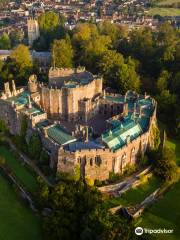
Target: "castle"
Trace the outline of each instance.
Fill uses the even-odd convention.
[[[154,99],[147,95],[139,95],[132,91],[128,91],[125,95],[109,93],[103,89],[102,79],[85,70],[84,68],[68,69],[50,68],[49,73],[49,80],[48,84],[39,83],[35,75],[30,76],[27,87],[17,89],[13,80],[11,85],[5,82],[4,90],[1,94],[0,103],[0,119],[3,119],[8,127],[11,134],[15,135],[20,133],[21,127],[21,122],[24,115],[28,121],[28,134],[30,135],[35,131],[39,133],[44,147],[51,157],[50,166],[58,171],[73,174],[78,167],[82,177],[92,179],[104,180],[109,178],[109,172],[122,173],[127,165],[137,164],[139,154],[144,154],[148,147],[153,147],[154,141],[152,132],[156,122],[156,103]]]

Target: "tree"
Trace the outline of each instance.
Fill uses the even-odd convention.
[[[171,87],[171,88],[174,93],[179,95],[180,98],[180,71],[178,72],[177,72],[172,80]]]
[[[73,63],[73,50],[70,41],[68,41],[64,39],[60,40],[55,40],[52,47],[52,64],[55,64],[55,66],[65,68],[72,67]]]
[[[0,119],[0,133],[5,133],[7,129],[6,125],[4,121],[5,120]]]
[[[123,56],[120,54],[114,51],[109,50],[105,53],[100,62],[100,70],[103,75],[105,82],[109,86],[117,89],[123,93],[130,89],[133,90],[137,90],[138,92],[140,85],[140,81],[139,77],[136,72],[136,64],[133,59],[130,58],[129,57],[125,63]]]
[[[108,21],[104,21],[98,24],[100,25],[98,25],[99,33],[102,35],[106,35],[110,37],[112,44],[115,47],[117,47],[119,42],[123,37],[127,36],[127,29],[125,27],[119,26],[116,24],[112,23]]]
[[[10,33],[11,46],[14,47],[21,43],[22,43],[24,36],[22,31],[18,30],[16,31],[14,31]]]
[[[61,18],[61,20],[60,20],[59,15],[54,12],[50,11],[43,13],[38,17],[38,21],[40,32],[40,38],[36,40],[34,44],[33,45],[36,49],[41,50],[46,50],[50,49],[51,45],[54,40],[55,39],[59,39],[64,37],[66,32],[63,25],[63,22],[60,21],[65,21]]]
[[[175,94],[171,94],[169,90],[163,90],[160,95],[156,97],[158,104],[158,111],[159,117],[161,121],[169,126],[174,126],[175,126],[176,107],[177,97]],[[171,131],[173,128],[171,127]]]
[[[171,75],[170,74],[167,70],[163,70],[160,75],[157,81],[157,87],[160,93],[164,90],[167,90],[168,86],[168,81]]]
[[[38,22],[40,30],[44,35],[44,33],[53,34],[55,30],[56,31],[60,23],[59,18],[59,17],[55,12],[50,11],[43,13],[38,17]]]
[[[22,44],[21,44],[17,46],[12,52],[10,56],[10,57],[15,63],[19,69],[19,71],[24,71],[22,70],[28,69],[32,67],[32,61],[28,47]]]
[[[28,148],[28,152],[31,157],[36,160],[39,160],[42,149],[42,145],[41,140],[38,134],[36,133],[34,133],[31,137],[29,141]]]
[[[11,47],[11,42],[8,34],[4,32],[0,38],[0,49],[4,49],[4,50],[12,48]]]
[[[100,192],[95,188],[87,185],[81,181],[71,181],[67,182],[63,181],[56,185],[51,191],[47,191],[47,188],[41,187],[40,194],[40,202],[46,203],[45,206],[52,209],[52,213],[48,216],[44,218],[43,228],[45,232],[44,239],[53,240],[57,240],[61,239],[68,240],[70,239],[75,240],[89,240],[98,239],[102,240],[129,239],[133,239],[133,231],[131,231],[131,224],[127,225],[127,223],[121,220],[120,216],[116,217],[110,214],[103,206],[103,200]]]
[[[101,35],[103,36],[94,37],[84,46],[84,50],[82,55],[82,59],[85,65],[90,71],[94,73],[98,73],[98,64],[102,56],[108,49],[111,45],[111,41],[109,37],[107,36]]]
[[[162,154],[160,158],[154,162],[154,170],[155,174],[161,178],[163,182],[165,182],[167,183],[172,181],[176,179],[177,175],[178,167],[177,169],[176,160],[176,156],[173,150],[165,146],[163,150]]]

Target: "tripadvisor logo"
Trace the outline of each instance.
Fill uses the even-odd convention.
[[[136,227],[135,230],[135,234],[138,235],[142,235],[143,233],[143,228],[141,227]]]

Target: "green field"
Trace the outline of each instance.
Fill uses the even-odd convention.
[[[158,15],[159,15],[163,17],[164,16],[180,16],[180,9],[176,8],[167,8],[163,7],[165,8],[161,7],[163,8],[159,7],[153,7],[148,11],[148,15],[153,15],[151,16]]]
[[[142,226],[148,228],[156,229],[157,228],[161,228],[174,229],[174,234],[173,234],[166,236],[163,234],[157,236],[159,237],[155,239],[170,240],[179,240],[180,232],[180,182],[179,182],[175,184],[175,186],[170,191],[165,194],[165,196],[156,203],[144,213],[143,218],[140,218],[137,223],[136,226]]]
[[[20,199],[18,199],[16,194],[13,188],[8,184],[4,178],[0,175],[0,230],[0,240],[41,240],[41,232],[40,221],[39,217],[35,216],[31,210],[27,208],[24,204],[20,202]]]
[[[128,206],[130,205],[134,205],[141,202],[142,201],[150,194],[158,188],[160,184],[158,180],[158,179],[153,176],[148,181],[137,187],[131,189],[125,193],[120,197],[114,198],[110,198],[105,201],[105,205],[107,208],[114,207],[120,205]]]
[[[158,1],[157,0],[156,5],[160,6],[163,5],[170,5],[176,3],[180,3],[180,0],[164,0],[160,1]]]
[[[166,143],[167,146],[171,148],[171,149],[175,151],[176,156],[176,160],[179,167],[180,165],[180,140],[167,140]]]
[[[173,188],[168,191],[162,199],[161,199],[151,207],[144,213],[142,218],[139,219],[136,225],[154,229],[159,228],[175,229],[174,230],[174,234],[166,236],[163,234],[157,236],[159,237],[154,239],[163,240],[179,240],[180,232],[180,180],[179,182],[175,184]],[[180,141],[176,140],[166,140],[166,145],[173,149],[175,152],[178,165],[180,166]]]
[[[2,146],[1,144],[0,149],[0,156],[2,156],[4,158],[7,165],[17,177],[20,181],[27,189],[28,190],[33,193],[34,192],[37,190],[38,186],[36,178],[29,170],[25,168],[19,160],[14,157],[14,155],[6,146]]]

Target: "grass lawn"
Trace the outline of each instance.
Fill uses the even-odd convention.
[[[131,189],[125,193],[120,197],[114,198],[110,198],[106,200],[105,201],[105,205],[107,208],[114,207],[120,205],[128,206],[130,205],[134,205],[141,202],[142,201],[150,194],[158,188],[160,184],[158,180],[158,179],[153,176],[148,180],[148,181],[137,187]]]
[[[153,7],[148,11],[148,15],[153,15],[151,16],[158,15],[159,15],[163,17],[164,16],[179,16],[180,14],[180,9],[176,8],[169,8]]]
[[[180,0],[165,0],[161,1],[158,1],[157,0],[156,5],[160,6],[163,5],[170,5],[174,3],[180,3]]]
[[[21,162],[17,159],[16,158],[10,150],[5,146],[0,146],[0,156],[1,156],[5,159],[6,163],[12,171],[24,185],[27,189],[28,190],[33,193],[34,192],[37,190],[38,186],[36,178],[30,171],[23,166]]]
[[[141,218],[137,221],[136,226],[142,226],[148,228],[161,228],[174,229],[174,233],[167,236],[164,234],[158,235],[158,238],[155,239],[170,240],[179,240],[180,238],[180,180],[170,191],[165,194],[166,195],[151,207],[144,213],[143,218]]]
[[[172,140],[167,140],[166,143],[166,145],[175,151],[177,163],[179,167],[180,165],[180,140],[174,140],[170,139]]]
[[[31,210],[21,203],[16,194],[13,188],[8,184],[4,178],[0,175],[0,230],[0,240],[41,240],[41,232],[40,221],[39,217],[35,216]]]

